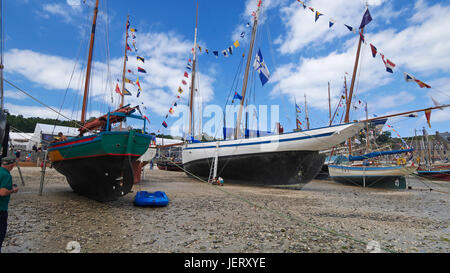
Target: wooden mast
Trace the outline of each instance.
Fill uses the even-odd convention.
[[[361,33],[358,44],[355,62],[353,72],[351,84],[349,93],[348,98],[346,95],[346,112],[344,121],[345,123],[349,123],[349,116],[351,104],[353,93],[356,76],[358,64],[359,62],[360,52],[362,41],[362,36],[364,32],[364,28],[361,28]],[[349,152],[349,156],[351,156],[351,138],[348,139]]]
[[[330,90],[330,82],[328,82],[328,94],[329,110],[329,114],[330,126],[332,122],[331,111],[331,105]]]
[[[95,35],[96,23],[97,19],[98,9],[99,0],[96,0],[96,5],[94,10],[94,14],[92,28],[90,42],[88,61],[87,66],[85,84],[83,100],[81,119],[81,124],[84,124],[86,120],[86,113],[87,101],[89,86],[90,81],[91,67],[93,52],[94,43]]]
[[[234,138],[237,139],[240,134],[240,126],[245,99],[248,80],[249,70],[253,54],[254,41],[255,41],[258,23],[258,18],[262,1],[260,0],[259,0],[258,5],[258,7],[254,17],[254,21],[252,31],[252,35],[249,52],[247,59],[247,62],[244,77],[242,92],[242,97],[238,114],[236,122],[235,134]]]
[[[128,42],[128,35],[129,19],[129,15],[127,16],[126,29],[125,47],[124,56],[123,68],[122,81],[122,87],[121,100],[120,107],[123,107],[124,103],[124,95],[125,85],[126,67],[127,60]]]
[[[192,71],[191,82],[190,95],[189,108],[190,112],[189,113],[189,128],[188,135],[189,137],[193,136],[194,132],[193,123],[193,108],[194,102],[195,82],[195,78],[196,58],[197,41],[198,21],[198,3],[197,1],[196,19],[195,34],[194,38],[193,59]]]
[[[310,124],[308,112],[307,103],[306,94],[304,94],[305,102],[305,116],[307,123],[307,130],[311,129],[310,128]]]

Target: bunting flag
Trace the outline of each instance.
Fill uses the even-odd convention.
[[[179,94],[182,94],[183,92],[183,90],[180,86],[178,89]]]
[[[376,57],[377,53],[377,48],[372,44],[370,44],[372,55],[374,58]]]
[[[297,129],[301,129],[302,122],[301,124],[301,122],[297,117],[296,121],[296,125]]]
[[[170,108],[169,111],[169,113],[173,115],[174,113],[174,112],[173,108]]]
[[[228,54],[226,50],[223,50],[222,53],[225,57],[228,57]]]
[[[408,82],[414,82],[415,78],[411,75],[405,72],[404,71],[405,81]]]
[[[301,113],[301,108],[296,104],[295,103],[296,109],[296,113]]]
[[[191,70],[192,70],[192,66],[188,61],[187,67],[186,65],[186,69]]]
[[[120,89],[118,83],[116,83],[116,90],[115,88],[116,93],[120,94],[122,96],[121,90]]]
[[[135,52],[139,51],[138,50],[136,47],[136,42],[134,41],[132,41],[133,48],[135,49]]]
[[[393,73],[393,69],[394,69],[396,65],[388,59],[387,60],[387,57],[385,61],[384,55],[380,53],[381,58],[382,56],[383,63],[384,63],[386,67],[386,71],[390,73]]]
[[[184,77],[189,78],[189,76],[187,72],[185,72],[184,75]]]
[[[199,51],[201,54],[202,50],[201,46],[198,46]]]
[[[354,32],[355,32],[354,28],[351,26],[344,24],[349,30],[349,31]]]
[[[360,29],[364,28],[366,25],[372,21],[372,18],[368,9],[367,9],[363,17],[361,24],[359,28]]]
[[[134,74],[132,70],[131,69],[127,69],[127,72],[133,74]]]
[[[126,29],[128,30],[130,26],[130,24],[128,20],[127,22]]]
[[[125,96],[131,96],[132,94],[130,91],[125,88],[124,87],[123,94]]]
[[[329,23],[329,28],[330,28],[335,24],[335,20],[330,18]]]
[[[235,98],[236,99],[242,100],[243,97],[236,92],[235,93],[233,98],[233,102]]]
[[[427,121],[428,124],[431,129],[430,116],[431,118],[431,110],[425,110],[425,114]]]
[[[137,78],[136,83],[136,84],[138,87],[139,91],[142,91],[142,89],[139,82],[139,78]]]
[[[314,12],[314,8],[310,7],[307,7],[313,12]]]
[[[141,92],[139,90],[136,97],[139,98]]]
[[[143,57],[137,56],[137,58],[136,56],[137,60],[142,61],[144,63],[145,63],[145,59]]]
[[[360,38],[363,44],[364,42],[365,44],[365,40],[364,36],[360,30],[359,32]]]
[[[234,45],[236,48],[240,46],[240,44],[238,40],[237,39],[234,43]]]
[[[128,44],[126,46],[126,50],[131,51],[132,51],[132,50]]]
[[[421,88],[425,88],[423,87],[427,88],[431,88],[432,87],[423,82],[417,79],[414,79],[414,80],[420,87]]]
[[[318,22],[316,21],[320,18],[319,17],[323,15],[323,14],[317,11],[316,10],[315,17],[315,22]]]
[[[220,52],[216,51],[213,51],[213,53],[216,57],[217,59],[218,57],[218,53]]]
[[[255,61],[253,65],[254,68],[259,74],[260,79],[263,86],[268,81],[270,77],[270,73],[265,63],[262,55],[260,49],[259,49],[257,54],[255,58]]]
[[[140,67],[138,67],[138,72],[145,73],[147,73],[146,70]]]
[[[162,124],[166,129],[168,126],[166,122],[164,120]]]
[[[243,38],[245,37],[245,32],[241,32],[240,37]]]
[[[248,23],[247,22],[246,27],[251,27],[250,23]]]
[[[175,108],[177,106],[177,102],[175,102],[174,105]]]
[[[229,48],[228,46],[228,51],[230,54],[231,56],[233,52],[232,46],[230,46]]]
[[[184,80],[182,80],[182,84],[185,85],[188,83]]]
[[[135,32],[137,32],[137,29],[133,28],[130,28],[130,31],[134,33]]]
[[[127,83],[133,84],[134,86],[134,82],[133,82],[127,78],[125,77],[124,76],[124,81]]]

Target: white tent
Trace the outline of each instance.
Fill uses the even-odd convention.
[[[54,136],[57,136],[59,132],[63,133],[67,137],[74,137],[79,135],[78,128],[62,126],[58,126],[47,124],[37,123],[33,134],[30,140],[27,145],[27,150],[31,150],[34,145],[39,146],[40,143],[47,144],[52,141]]]
[[[10,139],[12,144],[16,149],[27,150],[28,144],[33,135],[33,133],[24,133],[10,132],[9,135],[9,139]]]

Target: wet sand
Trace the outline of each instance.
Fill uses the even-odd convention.
[[[222,187],[213,186],[188,177],[183,173],[146,169],[143,182],[133,188],[133,192],[114,202],[101,203],[87,199],[72,192],[64,177],[52,169],[47,169],[44,192],[43,196],[38,196],[40,177],[40,168],[24,167],[22,171],[27,186],[22,187],[16,168],[12,173],[14,183],[19,185],[20,191],[11,198],[9,213],[9,226],[2,252],[41,253],[55,253],[64,252],[68,242],[77,241],[81,246],[81,252],[130,253],[142,252],[159,253],[268,253],[329,252],[368,252],[367,244],[375,239],[381,247],[381,252],[450,252],[450,182],[421,182],[413,177],[406,180],[413,190],[394,190],[368,189],[352,186],[346,186],[325,180],[316,180],[308,184],[301,190],[280,189],[226,184]],[[170,205],[162,208],[142,208],[133,205],[134,193],[141,190],[153,191],[164,190],[170,199]],[[429,191],[428,186],[443,192]]]

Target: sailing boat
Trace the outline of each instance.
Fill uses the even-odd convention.
[[[348,138],[348,150],[349,154],[348,161],[344,164],[332,164],[328,166],[330,177],[335,181],[348,184],[349,183],[360,185],[364,187],[368,186],[394,188],[406,188],[406,182],[405,177],[415,171],[415,167],[404,164],[391,165],[376,163],[370,163],[368,159],[385,155],[389,155],[406,153],[410,153],[414,149],[408,149],[393,151],[372,152],[361,156],[352,156],[352,140]],[[351,106],[354,85],[362,40],[362,34],[365,28],[361,28],[361,33],[357,50],[351,85],[348,98],[346,95],[346,109],[345,122],[349,122],[349,113]],[[366,105],[366,120],[362,121],[366,123],[366,139],[367,149],[370,150],[369,141],[369,122],[384,120],[390,117],[400,116],[423,111],[430,111],[439,107],[436,107],[379,117],[368,119],[367,104]],[[362,164],[355,164],[349,165],[351,161],[363,161]]]
[[[182,154],[183,166],[187,174],[207,179],[210,175],[210,166],[214,163],[214,168],[219,170],[219,174],[226,182],[247,183],[254,185],[296,185],[300,187],[312,180],[320,170],[324,161],[324,157],[320,155],[318,151],[328,149],[344,141],[348,138],[358,133],[362,127],[362,123],[353,123],[288,133],[258,137],[238,138],[241,134],[241,121],[247,87],[250,65],[253,58],[253,51],[261,5],[260,0],[254,18],[251,42],[246,64],[242,92],[242,97],[235,129],[235,139],[219,141],[201,142],[194,140],[186,143],[183,147]],[[195,88],[195,83],[192,79],[191,89],[189,137],[193,140],[192,119],[192,93]],[[196,23],[194,45],[194,59],[192,76],[194,80],[195,75],[197,29],[198,25]]]
[[[99,1],[96,0],[90,44],[82,109],[80,135],[75,138],[65,141],[53,143],[48,146],[49,156],[53,167],[67,178],[69,185],[76,193],[98,201],[112,201],[130,192],[134,182],[133,169],[133,163],[146,152],[153,136],[145,133],[146,119],[141,115],[135,115],[134,112],[139,111],[139,106],[131,107],[127,105],[122,106],[118,109],[90,122],[86,122],[86,105],[90,79],[90,74]],[[131,118],[143,121],[143,130],[111,131],[111,124],[122,122],[127,118]],[[106,120],[106,127],[100,120]],[[86,136],[82,135],[88,132],[94,132]]]
[[[450,164],[433,164],[430,151],[430,143],[428,134],[425,128],[423,128],[423,136],[426,140],[427,145],[427,149],[426,166],[420,166],[417,170],[418,175],[425,178],[432,179],[442,180],[446,181],[450,181]],[[442,141],[446,148],[449,146],[449,142],[438,134],[435,135]]]

